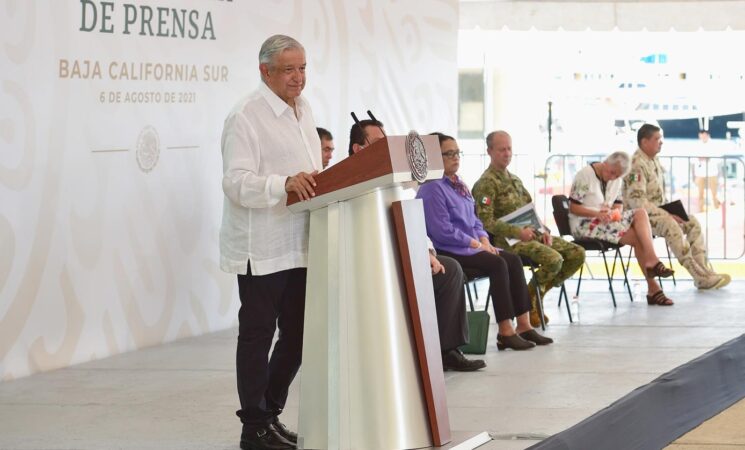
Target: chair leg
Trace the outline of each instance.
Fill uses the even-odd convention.
[[[594,280],[594,274],[592,272],[591,267],[590,267],[588,262],[586,260],[584,266],[587,267],[588,270],[587,270],[590,277],[590,278]]]
[[[583,264],[580,268],[580,269],[577,286],[576,291],[576,296],[579,296],[581,282],[582,280],[583,271],[585,264]]]
[[[474,311],[474,304],[472,298],[470,287],[470,281],[466,281],[465,283],[465,287],[471,311]]]
[[[626,273],[628,276],[629,270],[631,270],[631,254],[634,250],[634,247],[630,246],[629,247],[629,256],[626,261]],[[660,283],[660,287],[662,287],[662,279],[661,277],[657,277],[657,281]],[[628,277],[626,277],[626,281],[623,282],[628,286]],[[631,298],[632,303],[634,300],[633,294]],[[631,286],[629,286],[629,292],[631,292]],[[643,274],[641,275],[645,276],[647,275]]]
[[[566,291],[565,284],[563,282],[560,291],[559,299],[558,304],[557,306],[560,308],[562,301],[562,299],[564,299],[566,306],[568,316],[570,323],[573,323],[573,317],[572,317],[570,305],[568,299],[568,295]]]
[[[626,264],[626,269],[627,273],[630,267],[633,248],[632,246],[629,246],[629,251]],[[623,264],[623,258],[622,260],[622,266]]]
[[[609,289],[612,297],[612,300],[614,308],[618,307],[617,306],[614,292],[612,282],[612,278],[608,265],[606,256],[605,251],[601,251],[601,255],[602,255],[606,272],[609,285]]]
[[[619,257],[619,253],[615,251],[614,256],[611,271],[611,276],[614,277],[615,275],[615,270],[617,261]],[[623,260],[621,256],[621,264],[623,264]]]
[[[658,276],[657,279],[661,289],[663,288],[663,280],[661,276]],[[669,252],[669,249],[668,250]]]
[[[625,267],[622,265],[624,268],[625,274],[624,284],[626,285],[629,290],[630,293],[631,291],[631,287],[629,284],[630,282],[628,278],[628,273],[630,270],[631,261],[632,257],[632,252],[634,251],[633,247],[629,246],[629,251]],[[633,303],[633,295],[631,295],[631,300]]]
[[[624,277],[624,282],[625,284],[630,297],[630,301],[632,302],[634,301],[633,294],[631,288],[630,283],[627,276],[627,270],[625,266],[624,266],[623,261],[621,265]],[[617,256],[621,258],[621,262],[622,260],[622,255],[619,248],[616,249]]]
[[[666,244],[667,254],[670,270],[673,267],[672,262],[671,255],[669,247],[666,240]],[[676,278],[675,277],[674,272],[672,275],[672,279],[674,286],[677,286]]]

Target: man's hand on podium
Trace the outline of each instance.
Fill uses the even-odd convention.
[[[301,172],[293,176],[287,178],[285,185],[285,190],[287,193],[294,192],[297,194],[301,201],[310,200],[311,197],[315,196],[315,193],[313,189],[316,185],[316,183],[313,176],[318,174],[318,170],[311,173]]]
[[[445,273],[445,269],[444,267],[435,256],[431,252],[429,255],[430,259],[430,263],[433,276],[434,275],[441,272],[444,274]]]

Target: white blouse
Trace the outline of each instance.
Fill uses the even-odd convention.
[[[223,215],[220,237],[220,268],[228,273],[246,274],[249,259],[252,275],[265,275],[284,270],[307,266],[309,216],[307,212],[292,214],[286,206],[285,181],[299,172],[322,171],[321,146],[310,106],[302,96],[295,99],[297,113],[262,82],[258,89],[238,103],[226,119],[222,136],[223,176],[222,185],[224,194]]]
[[[585,207],[599,210],[604,205],[612,207],[614,203],[623,203],[622,190],[623,182],[620,177],[614,180],[603,182],[593,169],[592,165],[588,165],[576,173],[569,197],[570,202],[578,203]],[[573,214],[570,211],[569,216],[570,228],[573,230],[578,228],[581,217]]]

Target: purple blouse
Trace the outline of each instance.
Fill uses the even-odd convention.
[[[459,255],[473,255],[483,250],[470,248],[471,239],[479,239],[488,235],[476,214],[474,201],[466,185],[458,178],[455,184],[446,177],[441,179],[430,181],[420,186],[416,197],[423,200],[423,204],[427,233],[436,249]]]

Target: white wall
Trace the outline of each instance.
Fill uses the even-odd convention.
[[[361,115],[369,108],[386,124],[389,134],[455,128],[457,86],[456,51],[458,20],[458,0],[406,2],[384,1],[179,1],[178,8],[199,11],[200,35],[208,11],[216,39],[140,36],[140,20],[124,35],[125,3],[154,9],[153,30],[157,34],[157,7],[171,8],[175,3],[158,0],[115,2],[110,23],[112,33],[101,33],[101,1],[90,1],[97,7],[98,27],[92,32],[81,31],[83,8],[87,8],[87,25],[91,23],[92,6],[85,1],[6,0],[0,16],[0,267],[0,380],[4,380],[234,326],[238,304],[235,278],[219,271],[217,239],[222,206],[220,140],[223,119],[236,100],[258,84],[257,55],[261,42],[271,34],[282,33],[296,37],[306,46],[309,80],[305,93],[312,103],[318,124],[331,130],[336,139],[338,161],[346,152],[350,109]],[[109,67],[121,63],[153,63],[195,66],[199,79],[182,81],[113,79]],[[115,94],[159,92],[161,100],[145,104],[108,101]],[[73,60],[98,62],[102,76],[71,76]],[[226,80],[202,81],[203,66],[227,70]],[[69,60],[68,74],[60,70],[60,60]],[[174,93],[177,103],[165,102],[165,93]]]

